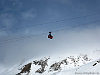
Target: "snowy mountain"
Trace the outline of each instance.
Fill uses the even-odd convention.
[[[80,54],[76,56],[67,56],[69,57],[63,56],[59,57],[57,56],[53,56],[45,57],[41,59],[37,58],[38,59],[32,59],[26,62],[14,65],[14,66],[2,73],[2,75],[41,75],[39,74],[46,75],[77,75],[82,74],[87,75],[85,74],[92,75],[90,74],[95,75],[96,75],[100,74],[100,61],[99,57],[96,59],[89,57],[89,55],[85,54]],[[97,57],[97,52],[98,54],[97,50],[95,54],[95,52],[93,52],[95,57]]]

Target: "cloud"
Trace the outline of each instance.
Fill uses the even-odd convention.
[[[0,36],[6,36],[8,34],[5,32],[1,31],[0,34]]]
[[[55,37],[51,40],[47,38],[47,35],[40,35],[36,37],[33,37],[22,40],[21,39],[18,41],[11,42],[0,45],[2,46],[1,50],[4,50],[6,54],[5,62],[3,63],[8,64],[9,64],[9,65],[18,61],[18,60],[22,60],[23,59],[27,60],[31,58],[45,56],[54,55],[52,54],[56,55],[60,55],[64,54],[68,55],[76,53],[85,53],[90,52],[97,49],[100,49],[100,42],[99,37],[100,39],[99,33],[100,35],[99,31],[100,33],[100,27],[92,29],[88,29],[80,30],[82,31],[76,30],[70,31],[70,30],[66,32],[62,31],[63,32],[56,32],[52,34]],[[14,37],[9,37],[12,38]],[[6,63],[7,62],[9,63]]]
[[[5,71],[5,67],[1,64],[0,65],[0,74],[1,74]]]
[[[61,3],[64,3],[65,4],[70,2],[70,0],[54,0],[57,1]]]
[[[20,8],[23,6],[23,5],[21,1],[19,0],[13,0],[5,1],[7,0],[2,0],[0,1],[1,3],[1,7],[4,8],[8,8],[13,10],[15,10],[11,8],[16,7],[18,7],[15,9]],[[8,5],[9,2],[10,5]]]
[[[17,6],[19,8],[23,7],[23,3],[19,0],[10,0],[13,1],[12,5],[15,6]]]
[[[15,26],[16,21],[17,23],[16,19],[13,14],[9,14],[5,13],[6,14],[1,14],[0,17],[1,24],[6,28],[11,28],[14,24]]]
[[[36,17],[36,14],[34,12],[36,11],[34,9],[30,9],[30,10],[23,12],[22,13],[22,18],[27,19],[31,19]]]

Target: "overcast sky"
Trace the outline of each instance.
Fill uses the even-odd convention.
[[[97,49],[100,50],[100,4],[100,0],[0,0],[0,68],[4,71],[6,67],[10,67],[11,66],[17,62],[24,60],[27,60],[31,58],[41,57],[53,55],[64,55],[62,54],[70,55],[76,53],[89,52],[93,51]],[[52,40],[47,38],[48,32],[51,31],[54,38]],[[26,37],[26,36],[30,36],[31,37]],[[74,27],[77,26],[79,27]],[[41,35],[36,35],[39,34]]]

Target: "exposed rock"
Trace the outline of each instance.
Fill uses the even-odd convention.
[[[99,63],[100,63],[100,61],[96,61]]]
[[[96,63],[100,63],[100,61],[96,61],[98,62],[93,64],[93,66],[97,65],[98,64]]]
[[[93,66],[94,66],[98,63],[94,63]]]
[[[76,67],[81,65],[77,64],[80,63],[80,62],[84,64],[86,63],[84,62],[90,61],[90,57],[89,59],[87,55],[80,54],[80,55],[76,57],[72,56],[67,57],[67,58],[60,61],[54,63],[49,66],[48,65],[48,60],[51,58],[48,58],[44,57],[44,59],[38,60],[33,61],[34,66],[35,65],[39,66],[41,67],[34,72],[37,73],[41,73],[41,74],[45,72],[46,70],[47,65],[49,67],[49,71],[48,72],[56,71],[60,71],[64,68],[61,67],[63,66],[72,64],[73,65]],[[29,75],[31,69],[31,65],[32,63],[28,63],[28,64],[23,66],[23,68],[18,69],[22,71],[21,72],[15,75],[21,75],[21,73],[27,73],[27,75]],[[100,61],[98,61],[94,64],[92,65],[94,66],[98,63],[100,63]],[[66,66],[66,67],[67,67],[68,66]],[[61,66],[61,65],[62,65],[62,66]]]
[[[40,65],[42,67],[40,68],[34,72],[37,73],[42,73],[46,71],[45,68],[45,67],[49,65],[47,63],[48,59],[51,59],[49,58],[45,58],[45,60],[41,60],[37,61],[38,60],[33,61],[33,64],[38,65]]]
[[[29,74],[31,69],[30,70],[31,66],[32,63],[28,63],[28,64],[23,66],[23,68],[19,69],[22,71],[19,73],[15,75],[21,75],[21,73],[27,73],[27,75]]]
[[[59,70],[60,72],[61,68],[61,64],[63,64],[61,62],[57,62],[57,63],[52,64],[49,69],[49,71],[55,71]]]

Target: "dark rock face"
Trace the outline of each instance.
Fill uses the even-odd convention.
[[[97,61],[97,62],[93,64],[93,66],[98,65],[96,64],[100,63],[100,61]]]
[[[48,65],[48,60],[51,58],[48,58],[44,57],[44,59],[32,61],[32,63],[28,63],[28,64],[25,65],[21,68],[18,70],[22,70],[17,74],[15,75],[21,75],[23,73],[28,73],[25,75],[29,75],[31,69],[31,65],[33,64],[34,65],[39,66],[41,67],[34,72],[36,73],[40,73],[41,74],[45,72],[47,67],[48,67],[48,72],[51,72],[58,71],[58,72],[62,70],[62,67],[60,66],[70,65],[71,64],[75,66],[76,67],[81,65],[77,64],[81,61],[81,62],[90,61],[91,59],[87,57],[89,56],[85,55],[80,55],[76,57],[72,56],[67,57],[64,59],[54,63],[49,66]],[[98,61],[94,64],[92,65],[94,66],[98,63],[100,63],[100,61]],[[84,64],[85,64],[85,63],[84,62]]]
[[[96,61],[99,63],[100,63],[100,61]]]
[[[28,63],[28,64],[23,66],[23,68],[19,69],[22,71],[19,73],[15,75],[21,75],[21,73],[27,73],[27,75],[29,74],[31,69],[30,70],[31,66],[32,63]]]
[[[55,71],[59,70],[60,72],[61,68],[61,62],[57,62],[57,63],[52,64],[49,69],[49,71]]]
[[[37,73],[42,73],[46,71],[45,68],[45,67],[49,65],[47,63],[48,59],[51,59],[49,58],[44,59],[46,60],[42,60],[36,61],[38,60],[33,61],[33,64],[38,65],[40,65],[42,67],[40,68],[36,71],[34,72]]]
[[[94,66],[98,63],[94,63],[93,66]]]

